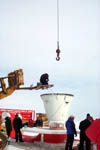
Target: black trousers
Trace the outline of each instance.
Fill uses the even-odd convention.
[[[84,150],[84,146],[85,147],[87,147],[85,149],[87,150],[91,150],[91,142],[89,138],[84,134],[80,134],[80,141],[79,150]]]
[[[72,150],[73,143],[74,139],[74,135],[72,133],[71,135],[67,135],[66,145],[65,146],[65,150]]]
[[[9,129],[5,130],[7,131],[8,139],[10,136],[11,130],[7,130]]]
[[[20,129],[19,130],[15,130],[15,137],[17,143],[19,139],[20,142],[22,142],[22,135]]]

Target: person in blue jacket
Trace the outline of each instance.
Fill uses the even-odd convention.
[[[74,121],[74,116],[70,116],[66,122],[65,124],[67,131],[67,138],[65,148],[65,150],[72,150],[72,148],[74,140],[74,135],[78,136],[77,135],[77,134]]]

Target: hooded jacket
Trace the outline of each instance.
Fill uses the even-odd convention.
[[[66,125],[67,133],[68,135],[72,134],[76,134],[76,130],[74,121],[70,118],[66,121],[65,127]]]

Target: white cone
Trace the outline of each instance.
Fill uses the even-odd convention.
[[[73,95],[71,94],[53,93],[48,93],[50,94],[42,94],[41,97],[44,103],[45,110],[47,114],[48,120],[50,122],[65,122],[67,117],[67,114],[69,110],[71,101],[72,101]]]

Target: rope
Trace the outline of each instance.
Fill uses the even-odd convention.
[[[57,48],[59,48],[59,0],[57,0]]]
[[[57,55],[56,60],[59,61],[60,60],[59,53],[60,55],[59,42],[59,0],[57,0],[57,50],[56,51]]]

